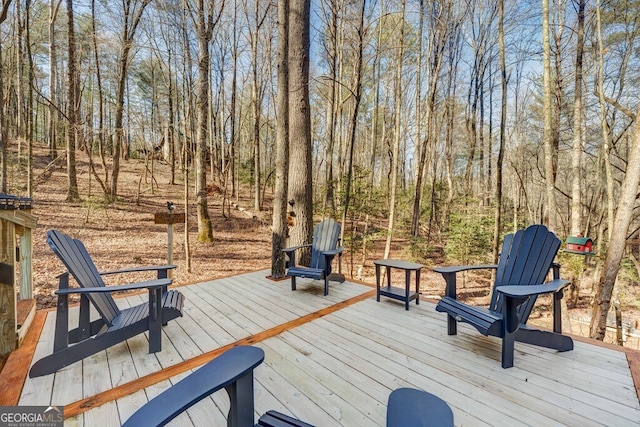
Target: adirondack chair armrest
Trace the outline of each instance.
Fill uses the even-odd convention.
[[[116,285],[100,287],[84,288],[71,288],[59,289],[55,291],[55,295],[83,294],[100,293],[110,293],[124,291],[143,289],[154,289],[164,287],[170,285],[172,281],[171,279],[155,279],[151,280],[132,284]]]
[[[287,268],[291,267],[296,266],[296,260],[295,253],[297,249],[305,248],[313,246],[310,244],[303,244],[305,245],[301,245],[282,249],[282,253],[283,252],[287,255],[288,259],[287,264]]]
[[[295,250],[313,246],[310,244],[303,244],[305,245],[301,245],[287,248],[282,249],[283,252],[288,253],[295,251]]]
[[[497,269],[497,265],[474,265],[470,266],[453,266],[437,267],[432,270],[442,275],[446,283],[445,295],[451,298],[456,299],[456,286],[457,288],[456,279],[457,273],[471,270],[490,269]]]
[[[557,279],[547,283],[538,285],[505,285],[496,287],[497,291],[507,296],[517,298],[525,298],[531,296],[535,296],[550,293],[555,293],[563,289],[570,284],[570,281],[562,279]]]
[[[177,268],[177,266],[173,264],[169,264],[165,265],[143,266],[138,267],[134,267],[112,270],[99,272],[101,276],[119,274],[128,273],[142,272],[151,271],[158,271],[158,279],[167,277],[167,271]]]
[[[341,253],[343,251],[343,247],[339,247],[337,248],[332,250],[324,251],[322,253],[323,255],[332,257],[336,255]]]
[[[433,271],[443,274],[448,274],[461,272],[470,270],[489,269],[497,269],[497,265],[482,265],[460,266],[451,266],[437,267],[433,268]]]
[[[238,346],[228,350],[148,402],[139,409],[124,423],[122,427],[155,426],[163,426],[178,415],[206,397],[223,388],[227,390],[231,401],[229,413],[228,425],[233,426],[253,425],[254,415],[253,374],[254,369],[264,361],[264,352],[261,348],[250,346]]]

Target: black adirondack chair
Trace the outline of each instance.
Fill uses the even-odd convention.
[[[55,292],[58,298],[56,324],[53,353],[37,361],[31,368],[29,374],[32,378],[52,373],[97,352],[149,330],[149,353],[161,351],[161,326],[182,315],[183,295],[176,290],[167,290],[167,286],[172,282],[167,273],[175,265],[140,267],[103,272],[99,272],[82,242],[56,230],[50,230],[47,234],[48,244],[67,268],[67,272],[59,275],[59,289]],[[115,286],[106,286],[101,276],[112,274],[138,272],[143,271],[157,271],[157,279],[138,283]],[[134,307],[120,310],[110,293],[137,289],[148,289],[149,297],[148,302]],[[77,328],[69,330],[69,310],[68,297],[72,294],[80,294],[79,320]],[[90,322],[90,301],[100,315],[99,319]],[[69,273],[73,276],[80,288],[69,288]]]
[[[324,296],[328,295],[329,289],[329,281],[332,270],[331,265],[333,258],[337,255],[341,256],[342,247],[338,247],[338,242],[340,235],[340,226],[334,219],[325,219],[314,227],[313,239],[312,243],[284,249],[282,250],[288,255],[287,270],[287,274],[291,279],[291,286],[292,290],[296,290],[296,277],[309,278],[316,280],[324,279]],[[295,250],[311,247],[311,261],[309,267],[296,265]]]
[[[147,427],[164,426],[180,414],[208,396],[224,388],[229,395],[230,405],[227,420],[227,427],[254,427],[254,403],[253,370],[264,361],[264,352],[261,348],[250,346],[237,346],[228,350],[148,402],[139,409],[124,423],[122,427]],[[446,402],[429,393],[413,389],[402,388],[392,392],[389,398],[387,412],[387,427],[393,427],[453,427],[453,414]],[[270,410],[260,417],[255,427],[313,427],[312,425],[276,411]]]
[[[573,350],[573,342],[571,338],[562,334],[560,301],[563,296],[563,290],[570,282],[560,279],[560,266],[553,261],[562,242],[543,225],[533,225],[525,229],[505,236],[498,265],[461,266],[433,268],[436,272],[441,273],[446,283],[445,295],[436,307],[437,311],[447,313],[448,335],[457,334],[457,322],[464,322],[474,326],[482,335],[502,338],[502,368],[512,367],[514,362],[514,340],[561,351]],[[488,308],[468,305],[456,300],[456,273],[477,269],[496,269],[496,276],[490,304]],[[526,324],[538,295],[553,293],[554,332],[532,328]],[[551,269],[553,273],[553,280],[545,284],[546,277]]]

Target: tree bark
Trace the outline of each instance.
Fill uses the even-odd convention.
[[[76,46],[74,22],[73,0],[67,0],[68,36],[68,72],[67,76],[68,84],[67,100],[68,104],[67,141],[67,201],[75,201],[79,200],[76,166],[76,140],[79,123],[79,87],[78,68],[76,56]]]
[[[593,309],[590,330],[590,337],[594,339],[603,340],[606,332],[606,321],[617,276],[626,245],[626,238],[636,199],[640,177],[640,127],[637,122],[629,152],[627,167],[618,198],[619,202],[613,224],[613,229],[605,257],[601,276],[596,289],[595,303]]]
[[[394,131],[395,131],[392,157],[389,210],[389,215],[387,233],[384,254],[383,258],[388,259],[390,252],[393,233],[395,225],[396,206],[399,166],[400,144],[401,137],[400,133],[402,114],[402,67],[404,56],[404,47],[405,15],[406,1],[402,0],[402,10],[401,8],[402,22],[400,25],[399,44],[398,54],[396,62],[396,70],[394,90],[395,118]]]
[[[423,141],[422,132],[422,126],[421,107],[422,103],[421,94],[422,65],[423,57],[423,47],[425,4],[425,0],[419,0],[418,29],[418,42],[416,60],[416,94],[415,109],[416,125],[415,146],[418,151],[418,161],[415,182],[413,212],[411,226],[411,236],[415,237],[419,237],[419,225],[421,213],[423,184],[423,174],[429,137],[428,136],[430,119],[431,115],[429,110],[427,113],[427,133]],[[438,79],[431,75],[434,84]],[[435,48],[432,44],[430,49],[435,50]]]
[[[275,190],[273,206],[271,275],[275,280],[285,276],[285,256],[282,250],[286,247],[287,229],[287,197],[289,158],[289,80],[288,69],[289,21],[289,0],[278,0],[278,59],[277,80],[278,78],[276,137],[276,173]]]
[[[572,162],[572,179],[571,202],[571,235],[576,236],[580,234],[582,229],[581,175],[583,130],[582,121],[583,112],[582,101],[583,65],[584,42],[585,36],[584,32],[585,10],[586,0],[577,0],[578,4],[578,22],[576,48],[574,103]]]
[[[7,157],[8,153],[7,146],[8,141],[7,126],[4,104],[5,103],[3,78],[0,78],[0,158],[0,189],[3,193],[7,193]],[[2,7],[0,10],[0,25],[6,20],[9,8],[11,4],[11,0],[2,0]],[[0,76],[4,76],[3,69],[2,48],[1,39],[0,41]]]
[[[328,100],[326,108],[326,144],[327,150],[326,154],[325,195],[325,204],[327,208],[332,214],[335,213],[334,180],[334,170],[333,166],[336,113],[337,70],[338,48],[338,20],[337,1],[329,1],[330,13],[330,25],[327,26],[328,37],[330,38],[327,54],[330,74],[329,79]]]
[[[345,241],[344,236],[351,195],[351,189],[353,177],[353,159],[359,110],[361,100],[362,88],[362,67],[365,38],[364,18],[366,2],[363,1],[361,7],[359,18],[359,26],[357,27],[358,41],[358,50],[355,67],[354,75],[355,79],[354,98],[354,103],[350,126],[350,135],[348,151],[347,180],[345,190],[344,208],[342,218],[342,223],[340,239],[343,243]]]
[[[502,185],[503,168],[502,166],[506,141],[507,99],[507,75],[505,53],[504,7],[504,0],[499,0],[498,41],[499,45],[501,80],[501,110],[500,131],[498,152],[496,166],[494,196],[494,222],[493,245],[493,255],[494,263],[497,263],[499,254],[499,242],[501,231]]]
[[[544,119],[544,130],[543,134],[546,196],[547,202],[546,210],[547,216],[547,223],[551,231],[556,231],[556,208],[554,171],[554,167],[553,156],[554,158],[552,127],[552,107],[551,99],[552,95],[551,84],[551,58],[549,16],[549,0],[542,0],[542,21],[543,53],[543,83],[544,97],[543,101]]]
[[[214,25],[213,12],[213,2],[208,3],[208,12],[205,8],[204,0],[198,0],[196,8],[196,31],[198,43],[198,73],[196,102],[197,106],[197,121],[195,167],[195,185],[198,222],[198,232],[197,241],[202,242],[213,242],[213,233],[211,221],[208,210],[206,183],[206,169],[207,137],[209,112],[210,66],[209,46]]]
[[[290,0],[289,27],[289,79],[290,102],[289,106],[290,118],[289,132],[290,144],[290,156],[288,190],[288,198],[293,200],[293,208],[295,224],[290,233],[290,242],[293,246],[311,242],[313,223],[312,196],[311,129],[309,93],[309,64],[310,42],[310,0]],[[301,262],[308,260],[308,256],[302,258]]]

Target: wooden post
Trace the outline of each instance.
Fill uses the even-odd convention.
[[[15,349],[17,345],[16,324],[16,296],[14,271],[15,261],[15,233],[14,224],[6,219],[0,217],[0,356],[5,356]]]
[[[168,224],[167,246],[167,263],[169,264],[173,264],[173,226],[170,222],[170,224]],[[169,270],[168,273],[169,273],[168,277],[172,278],[173,274],[173,270]]]
[[[185,213],[174,213],[173,203],[168,203],[168,212],[158,212],[154,214],[154,220],[155,224],[167,224],[168,227],[167,232],[168,233],[167,238],[167,264],[173,264],[173,224],[178,223],[184,223],[185,219]],[[168,270],[168,276],[170,279],[173,275],[173,270]]]

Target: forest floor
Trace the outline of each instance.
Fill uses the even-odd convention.
[[[134,159],[121,162],[117,202],[105,204],[101,187],[89,171],[88,156],[83,152],[76,153],[80,202],[66,202],[67,190],[66,161],[62,158],[52,164],[45,147],[35,147],[34,152],[34,172],[33,213],[38,219],[38,226],[34,233],[33,267],[34,277],[34,294],[39,308],[56,306],[54,292],[58,287],[57,275],[63,272],[63,266],[46,244],[46,231],[55,228],[82,240],[100,270],[167,263],[167,225],[154,224],[154,214],[167,212],[167,201],[174,202],[178,213],[186,212],[182,172],[176,170],[175,184],[170,184],[170,168],[165,162]],[[271,246],[271,216],[269,200],[265,201],[265,211],[254,213],[249,184],[241,184],[239,195],[227,216],[222,213],[222,195],[218,193],[209,196],[209,210],[213,227],[213,243],[197,243],[197,221],[193,191],[189,193],[188,225],[192,268],[187,269],[185,250],[185,225],[173,225],[173,261],[177,268],[174,273],[174,283],[194,283],[251,271],[270,268]],[[426,297],[438,297],[444,293],[444,282],[440,275],[433,272],[430,267],[445,264],[440,249],[431,260],[419,260],[428,268],[422,269],[421,292]],[[490,276],[466,276],[459,286],[466,299],[487,304],[490,287]],[[379,238],[369,250],[357,278],[375,285],[375,275],[372,261],[383,257],[385,240]],[[346,250],[342,259],[342,271],[348,278],[356,275],[361,263],[361,248]],[[408,238],[394,236],[390,258],[412,260]],[[551,325],[551,308],[549,299],[532,313],[532,321],[547,327]],[[570,311],[573,319],[589,317],[585,302],[589,294],[580,298],[581,303]],[[15,195],[21,196],[19,183],[25,178],[15,169],[8,179]],[[572,322],[572,333],[586,335],[589,327]],[[113,284],[147,278],[138,273],[135,277],[126,275]],[[386,229],[385,219],[379,219],[373,226]],[[104,181],[104,173],[98,164],[98,173]],[[630,345],[637,348],[637,340]]]

